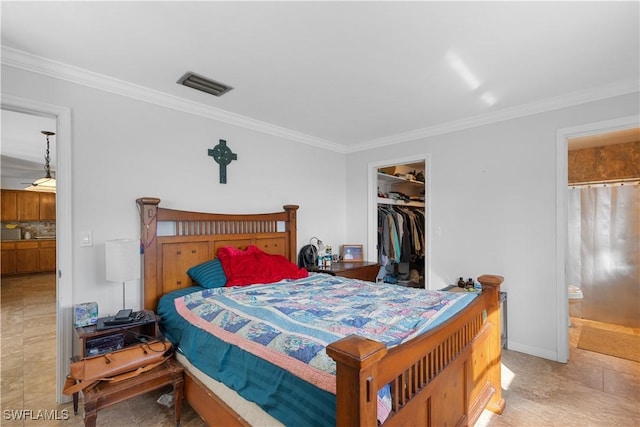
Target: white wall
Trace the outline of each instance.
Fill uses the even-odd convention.
[[[345,155],[233,126],[83,86],[2,66],[2,93],[51,104],[70,107],[72,116],[72,172],[73,269],[73,303],[98,301],[101,316],[111,313],[122,307],[121,285],[106,281],[104,269],[104,241],[124,237],[139,238],[138,214],[135,199],[144,196],[160,197],[162,207],[201,211],[250,213],[281,211],[283,204],[298,204],[298,247],[305,245],[312,236],[321,237],[326,243],[337,245],[345,241],[345,190],[343,185],[334,185],[345,181]],[[218,144],[219,139],[226,140],[229,148],[239,157],[227,167],[228,184],[219,184],[219,167],[206,151]],[[138,309],[141,299],[140,286],[132,282],[128,284],[127,306]],[[92,231],[93,247],[80,247],[79,235],[84,231]],[[330,184],[325,177],[333,177]]]
[[[638,93],[374,150],[343,155],[82,86],[2,66],[2,93],[70,108],[72,116],[73,219],[73,302],[98,301],[102,315],[116,311],[121,305],[120,285],[106,282],[104,274],[104,241],[120,237],[140,237],[135,199],[142,196],[160,197],[164,207],[217,212],[268,212],[279,210],[283,204],[299,204],[298,247],[315,235],[337,248],[341,243],[367,242],[367,165],[371,162],[428,154],[430,158],[432,227],[441,227],[442,237],[432,240],[431,288],[440,288],[461,275],[472,278],[487,272],[505,276],[504,290],[509,292],[509,348],[552,359],[557,355],[556,284],[556,265],[556,131],[562,128],[638,114]],[[218,166],[206,153],[223,138],[239,158],[228,167],[228,185],[218,184]],[[128,303],[133,309],[140,305],[140,288],[131,283]],[[79,232],[92,230],[94,246],[79,248]]]
[[[556,265],[556,136],[558,129],[582,124],[638,114],[639,99],[637,93],[565,109],[507,121],[388,147],[350,154],[347,158],[347,239],[355,242],[366,241],[368,224],[362,219],[367,218],[367,163],[428,153],[431,161],[431,200],[432,228],[441,228],[441,238],[432,238],[432,266],[430,288],[437,289],[453,283],[458,276],[476,277],[482,274],[497,274],[505,277],[503,288],[508,294],[509,348],[556,360],[558,325],[556,321],[556,269],[565,267]]]

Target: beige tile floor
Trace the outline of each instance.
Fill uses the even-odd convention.
[[[503,395],[508,403],[501,417],[486,411],[475,426],[640,426],[640,364],[576,348],[581,326],[587,322],[574,318],[570,330],[570,363],[563,364],[507,350],[503,352]],[[55,280],[53,273],[3,278],[1,285],[0,397],[2,413],[0,426],[83,426],[82,409],[74,416],[71,404],[57,405],[55,401]],[[168,390],[163,389],[113,406],[98,413],[97,426],[174,426],[173,410],[157,404],[157,399]],[[186,403],[183,408],[182,427],[198,427],[206,425]],[[12,410],[32,410],[29,420],[11,420]],[[44,410],[47,414],[69,419],[57,420],[36,419],[39,411]]]

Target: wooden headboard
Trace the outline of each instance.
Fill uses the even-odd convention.
[[[219,247],[230,246],[243,249],[250,245],[255,245],[267,253],[283,255],[293,263],[297,263],[297,232],[296,223],[297,205],[285,205],[282,212],[258,214],[223,214],[192,212],[160,208],[160,198],[144,197],[136,200],[140,212],[141,242],[143,249],[143,267],[144,309],[155,310],[160,297],[170,291],[191,286],[192,282],[186,272],[190,267],[214,258]]]

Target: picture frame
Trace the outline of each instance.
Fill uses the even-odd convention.
[[[363,245],[359,244],[343,244],[342,247],[342,258],[344,262],[364,262],[364,254]]]

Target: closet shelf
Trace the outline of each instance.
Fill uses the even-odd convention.
[[[401,206],[424,207],[425,207],[425,203],[423,202],[409,201],[408,202],[401,200],[393,199],[378,197],[377,199],[377,203],[380,204],[385,204]]]
[[[392,175],[387,174],[378,172],[378,177],[379,181],[382,181],[391,184],[399,183],[416,185],[417,186],[424,187],[425,183],[421,181],[410,180]]]

